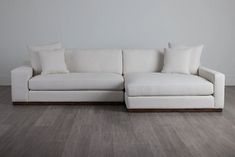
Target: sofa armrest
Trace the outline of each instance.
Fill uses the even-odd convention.
[[[215,104],[215,108],[223,108],[224,106],[224,97],[225,81],[225,75],[221,73],[214,70],[209,69],[204,67],[199,67],[199,76],[200,76],[208,80],[213,83],[214,87],[214,92],[213,96],[214,94]]]
[[[19,67],[11,71],[11,81],[12,97],[12,101],[15,102],[24,102],[28,101],[29,88],[28,87],[28,80],[32,77],[33,73],[32,67],[28,66],[21,66],[23,67]]]

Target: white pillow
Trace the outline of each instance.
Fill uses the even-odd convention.
[[[168,43],[168,47],[170,48],[179,49],[191,48],[192,49],[190,63],[190,73],[192,74],[196,74],[198,73],[198,69],[200,65],[200,60],[202,51],[204,46],[202,45],[191,47],[186,46],[182,45],[177,45],[172,43]]]
[[[30,53],[30,57],[31,65],[33,69],[35,74],[37,74],[41,73],[42,69],[41,67],[40,60],[38,52],[40,51],[51,50],[61,49],[62,47],[62,46],[61,42],[57,42],[53,43],[47,44],[35,46],[29,46],[28,48]]]
[[[42,73],[40,73],[44,75],[49,74],[63,73],[67,73],[69,72],[68,70],[65,62],[64,49],[59,49],[61,50],[42,51],[39,52],[41,67],[42,65]]]
[[[162,71],[164,73],[177,73],[190,74],[190,66],[189,68],[190,62],[190,56],[192,49],[165,49],[164,58],[164,63]]]

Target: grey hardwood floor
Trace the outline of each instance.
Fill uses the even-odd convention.
[[[143,157],[159,156],[168,157],[189,157],[193,156],[198,157],[235,157],[235,87],[226,87],[225,108],[222,112],[187,112],[181,113],[177,112],[147,113],[128,113],[124,105],[29,105],[12,105],[11,100],[10,87],[0,87],[0,157],[87,157],[106,157],[130,157],[134,156]]]

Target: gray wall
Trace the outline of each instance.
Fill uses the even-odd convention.
[[[148,48],[165,47],[168,41],[172,41],[191,45],[195,45],[203,43],[206,46],[202,56],[202,64],[209,67],[216,69],[226,74],[226,83],[235,85],[235,22],[235,0],[0,0],[0,84],[10,84],[10,70],[24,63],[28,58],[27,45],[34,44],[45,43],[55,41],[62,41],[65,47],[90,48]]]

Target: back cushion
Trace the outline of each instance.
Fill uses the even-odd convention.
[[[124,51],[123,49],[123,54],[124,74],[128,73],[137,72],[158,72],[162,70],[163,62],[163,54],[160,50],[154,49],[125,49]]]
[[[56,42],[54,43],[46,44],[34,46],[29,46],[28,49],[30,53],[30,60],[32,67],[34,71],[34,74],[39,74],[43,71],[42,70],[39,54],[37,54],[41,51],[44,51],[57,50],[62,48],[62,46],[61,42]]]
[[[71,72],[82,72],[86,73],[95,72],[102,72],[115,73],[122,74],[122,50],[116,49],[89,49],[85,50],[73,49],[68,49],[65,54],[65,58],[68,70]]]

